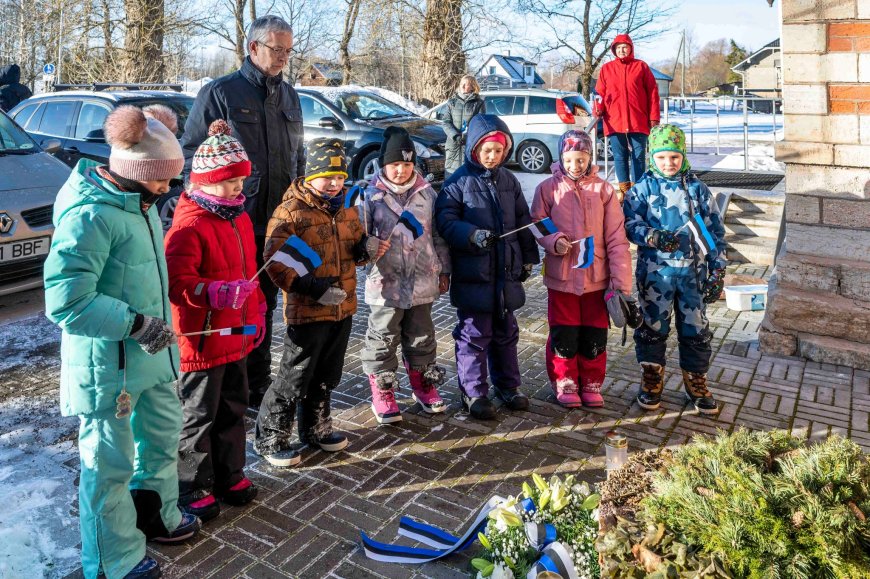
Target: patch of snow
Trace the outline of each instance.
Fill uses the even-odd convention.
[[[318,92],[331,101],[335,102],[343,95],[362,91],[371,93],[381,97],[416,115],[420,115],[428,110],[425,106],[421,105],[390,90],[372,86],[350,85],[342,85],[340,86],[307,86],[302,88],[309,90]]]
[[[749,150],[749,171],[756,171],[779,172],[784,173],[785,169],[785,165],[775,160],[774,153],[774,149],[772,145],[768,144],[766,145],[750,145]],[[715,164],[712,168],[721,169],[733,169],[744,170],[744,150],[728,155],[723,159]]]
[[[25,367],[44,365],[49,360],[57,360],[59,353],[60,329],[42,315],[29,318],[19,323],[0,325],[0,349],[4,354],[0,359],[0,374]]]
[[[384,98],[418,115],[421,115],[426,112],[428,108],[395,92],[383,88],[372,86],[366,86],[365,89],[375,93]]]
[[[431,429],[431,432],[436,432],[441,431],[444,427],[444,425],[443,424],[439,424],[435,426],[434,425]]]

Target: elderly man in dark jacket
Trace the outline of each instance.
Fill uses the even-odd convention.
[[[511,133],[503,121],[494,115],[480,114],[471,119],[468,129],[464,163],[445,183],[436,201],[435,216],[438,230],[450,248],[452,279],[450,291],[451,302],[457,309],[459,320],[453,334],[456,344],[457,373],[464,407],[476,418],[493,419],[496,411],[488,398],[488,374],[492,375],[495,393],[512,410],[528,409],[528,398],[519,391],[521,380],[517,356],[519,330],[513,312],[525,304],[523,283],[530,275],[533,264],[539,263],[540,257],[533,235],[527,228],[500,238],[504,234],[531,223],[529,208],[518,179],[502,165],[511,157],[513,147]],[[485,157],[485,145],[495,141],[503,146],[501,159],[493,162]]]
[[[32,92],[24,85],[20,83],[20,68],[16,63],[0,67],[0,110],[4,111],[8,111],[22,101],[32,96]]]
[[[186,158],[185,173],[189,173],[193,154],[208,135],[208,128],[215,119],[227,120],[236,138],[242,143],[252,164],[252,173],[244,182],[245,207],[252,220],[256,239],[258,267],[262,265],[267,223],[292,181],[304,174],[305,160],[301,109],[297,92],[283,78],[282,72],[287,63],[293,44],[292,28],[280,17],[269,15],[254,20],[248,29],[247,40],[248,55],[239,70],[209,83],[200,91],[186,123],[182,143]],[[258,406],[271,381],[271,339],[272,315],[277,303],[277,289],[264,272],[259,278],[267,303],[265,340],[248,357],[247,364],[251,406]]]

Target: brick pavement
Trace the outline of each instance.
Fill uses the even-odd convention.
[[[732,312],[720,301],[708,310],[714,332],[711,386],[724,408],[717,418],[702,417],[684,404],[673,336],[669,344],[669,363],[663,407],[648,414],[632,404],[639,376],[630,336],[626,346],[621,345],[621,332],[611,332],[604,408],[565,410],[558,406],[549,391],[543,359],[546,330],[546,294],[538,275],[527,284],[528,303],[517,315],[521,328],[520,356],[524,379],[523,389],[532,399],[530,412],[512,412],[500,407],[496,422],[478,422],[461,413],[457,394],[452,339],[453,309],[442,299],[434,309],[441,364],[450,369],[450,382],[440,389],[451,407],[444,415],[426,416],[412,403],[407,387],[400,392],[405,421],[379,427],[369,410],[369,389],[358,358],[368,310],[363,304],[356,316],[342,381],[333,398],[337,426],[349,433],[349,450],[332,455],[320,451],[306,454],[300,467],[290,470],[273,469],[249,450],[248,475],[261,487],[259,498],[246,508],[226,507],[220,517],[206,526],[195,542],[181,546],[152,548],[151,553],[164,565],[165,577],[251,577],[434,578],[467,576],[469,554],[417,567],[382,564],[367,560],[358,546],[358,528],[383,541],[394,542],[402,513],[449,530],[460,530],[483,501],[493,494],[515,494],[530,473],[579,472],[579,477],[593,482],[603,478],[603,435],[617,424],[629,437],[630,450],[683,444],[695,434],[743,426],[753,429],[779,428],[816,438],[836,433],[848,436],[870,451],[870,372],[809,362],[801,359],[761,356],[756,334],[764,312]],[[743,266],[731,270],[764,278],[768,275],[767,267]],[[276,324],[275,365],[280,359],[283,324]]]

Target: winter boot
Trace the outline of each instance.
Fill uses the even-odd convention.
[[[409,363],[405,360],[405,366],[409,379],[412,390],[412,396],[414,400],[420,404],[424,412],[431,414],[444,412],[446,407],[442,399],[438,393],[436,387],[444,382],[445,371],[440,367],[434,364],[430,364],[422,370],[412,368]]]
[[[206,490],[202,490],[179,498],[179,507],[184,512],[196,516],[204,523],[216,518],[220,513],[220,506],[214,495]]]
[[[692,402],[698,412],[709,415],[713,415],[718,414],[719,410],[718,405],[707,387],[707,377],[705,373],[694,373],[683,370],[682,373],[684,386],[687,398]]]
[[[318,447],[322,450],[328,452],[338,452],[348,447],[348,439],[344,434],[334,431],[331,415],[331,392],[335,384],[322,383],[319,385],[320,391],[316,397],[317,403],[308,407],[302,406],[298,415],[299,438],[301,443],[314,448]],[[309,390],[309,400],[312,394]]]
[[[395,372],[388,371],[369,375],[369,380],[372,396],[372,410],[379,424],[387,424],[402,421],[401,412],[396,402],[393,388],[395,384]]]
[[[645,362],[641,363],[643,374],[640,390],[636,399],[640,407],[646,410],[655,410],[659,408],[661,404],[661,397],[664,386],[664,367],[658,364]]]
[[[474,418],[482,420],[491,420],[495,418],[496,414],[495,407],[488,397],[484,396],[480,397],[469,397],[463,392],[461,395],[463,408]]]
[[[165,544],[172,544],[182,542],[193,537],[201,529],[201,520],[196,516],[189,513],[183,513],[181,521],[177,527],[172,531],[163,536],[152,538],[154,542]]]
[[[585,380],[581,377],[581,385],[580,398],[584,407],[599,408],[604,406],[604,401],[601,392],[601,382],[593,382]]]
[[[228,489],[222,494],[221,498],[225,503],[236,506],[242,506],[251,502],[258,495],[258,488],[246,477],[239,482]]]
[[[494,394],[503,401],[508,409],[517,411],[525,411],[529,409],[529,398],[517,388],[513,389],[504,389],[494,386]]]
[[[124,577],[124,579],[157,579],[162,576],[162,572],[158,563],[153,559],[146,556],[128,573]],[[101,573],[99,577],[105,577]]]
[[[550,383],[559,404],[566,408],[576,408],[581,406],[581,398],[578,394],[578,385],[570,378],[562,378]]]

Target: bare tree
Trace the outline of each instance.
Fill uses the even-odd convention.
[[[534,15],[550,30],[553,40],[544,44],[541,52],[568,51],[573,55],[576,69],[579,74],[578,91],[588,95],[596,71],[609,51],[610,43],[617,33],[631,34],[635,43],[660,34],[665,28],[664,22],[674,9],[651,0],[520,0],[519,4],[521,13]]]
[[[352,76],[352,65],[349,51],[349,47],[354,31],[362,2],[362,0],[345,0],[347,5],[347,10],[345,16],[343,32],[339,46],[339,53],[342,69],[343,84],[350,84]]]
[[[466,54],[463,47],[464,29],[462,18],[463,0],[430,0],[427,4],[423,27],[422,57],[419,75],[415,77],[416,85],[415,95],[422,102],[434,104],[448,97],[466,70]]]

